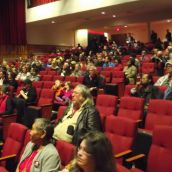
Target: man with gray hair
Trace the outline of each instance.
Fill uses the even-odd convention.
[[[82,136],[89,131],[97,130],[101,131],[102,130],[101,121],[99,114],[94,105],[92,96],[89,89],[84,85],[80,84],[75,87],[75,88],[72,95],[72,102],[65,111],[62,117],[58,122],[54,130],[54,134],[53,137],[57,140],[64,140],[68,142],[70,142],[76,145]]]

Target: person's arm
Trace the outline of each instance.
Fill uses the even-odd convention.
[[[101,131],[102,129],[101,121],[99,113],[93,106],[91,109],[90,107],[87,115],[87,130],[91,130],[92,131],[96,130]]]
[[[42,168],[41,172],[56,172],[60,170],[61,166],[61,162],[59,157],[58,154],[52,153],[54,154],[50,154],[45,156],[42,164]]]

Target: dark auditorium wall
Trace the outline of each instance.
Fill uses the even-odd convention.
[[[1,57],[17,55],[25,52],[26,38],[26,29],[25,10],[25,0],[0,0],[0,55]]]

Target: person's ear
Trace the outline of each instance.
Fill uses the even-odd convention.
[[[46,134],[46,131],[44,130],[41,136],[42,139],[45,138]]]

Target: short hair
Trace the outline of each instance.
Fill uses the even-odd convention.
[[[51,142],[52,142],[52,138],[54,131],[54,127],[48,119],[42,118],[36,118],[34,123],[38,124],[38,125],[37,129],[40,130],[44,131],[46,134],[45,133],[44,143],[45,145]]]
[[[97,131],[90,131],[82,137],[78,146],[80,145],[83,140],[85,141],[86,145],[86,152],[90,154],[93,158],[95,162],[95,171],[104,172],[115,172],[117,171],[115,165],[115,160],[113,155],[113,151],[111,143],[105,134],[101,132]]]

